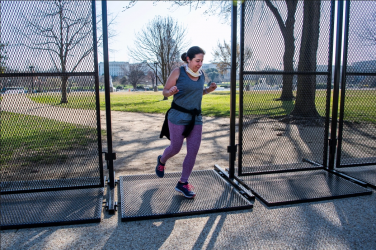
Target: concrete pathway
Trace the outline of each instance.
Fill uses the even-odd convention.
[[[63,108],[56,106],[46,104],[42,104],[34,102],[25,96],[25,94],[7,94],[2,96],[3,98],[0,105],[0,111],[10,112],[29,115],[42,117],[59,121],[66,122],[88,126],[93,127],[97,127],[96,118],[96,110],[87,110],[77,109]]]

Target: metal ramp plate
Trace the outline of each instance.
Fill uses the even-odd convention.
[[[274,173],[299,171],[302,170],[313,170],[322,168],[321,166],[313,165],[309,163],[305,162],[301,162],[297,163],[284,164],[274,165],[257,166],[247,167],[242,167],[242,173],[245,174],[250,174],[254,175],[259,174]],[[235,168],[235,173],[237,173],[239,168]]]
[[[182,173],[166,173],[163,178],[158,178],[155,174],[120,176],[120,182],[121,208],[122,221],[127,221],[157,218],[163,218],[206,213],[213,212],[249,209],[253,207],[253,204],[242,196],[237,190],[213,170],[204,170],[200,171],[193,171],[190,177],[189,182],[195,187],[196,197],[193,199],[187,199],[174,189]]]
[[[361,186],[329,172],[324,170],[311,170],[309,171],[290,172],[288,173],[270,174],[250,176],[242,176],[241,179],[253,192],[261,200],[268,206],[284,205],[298,203],[313,201],[317,201],[371,194],[371,191]]]
[[[341,166],[339,166],[339,168],[343,167],[347,167],[353,165],[376,165],[376,157],[358,158],[350,158],[342,157],[341,160]]]
[[[50,179],[40,180],[18,181],[8,181],[0,182],[0,188],[3,193],[15,191],[33,191],[37,192],[44,189],[53,188],[61,188],[87,186],[85,187],[92,186],[98,186],[98,177],[92,178],[80,178],[58,179]]]
[[[371,187],[376,189],[376,165],[372,165],[374,166],[363,166],[353,167],[337,168],[337,171],[345,174],[349,176],[364,182],[370,185]]]
[[[59,225],[88,223],[93,222],[100,222],[101,218],[104,188],[89,188],[87,189],[78,189],[27,193],[9,194],[1,195],[1,229],[13,229],[31,227]]]

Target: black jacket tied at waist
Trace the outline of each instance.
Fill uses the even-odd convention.
[[[187,138],[193,129],[195,124],[196,115],[197,116],[201,114],[201,110],[196,109],[190,110],[188,110],[178,105],[174,102],[172,102],[171,107],[167,112],[165,116],[165,118],[160,135],[160,138],[164,138],[162,137],[165,136],[170,140],[170,136],[168,122],[168,114],[171,109],[173,109],[177,110],[181,112],[188,113],[192,115],[192,118],[189,124],[185,126],[185,129],[182,135]]]

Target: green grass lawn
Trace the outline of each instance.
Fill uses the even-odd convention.
[[[96,106],[95,105],[95,93],[93,92],[72,92],[72,94],[68,94],[68,103],[62,104],[60,104],[61,98],[61,94],[59,93],[49,93],[47,94],[45,93],[27,94],[27,97],[34,101],[38,103],[42,103],[60,107],[78,109],[83,109],[94,110]]]
[[[0,164],[1,168],[10,165],[15,165],[24,166],[32,164],[50,164],[56,162],[65,162],[71,155],[70,153],[79,149],[84,149],[88,146],[97,143],[97,129],[69,123],[61,122],[40,117],[6,112],[1,112],[1,129],[0,144],[2,147],[0,159]]]
[[[243,111],[244,109],[244,114],[253,115],[268,116],[272,117],[288,115],[293,111],[295,101],[282,101],[276,100],[280,97],[281,91],[250,91],[248,92],[244,92],[243,100],[244,104]],[[316,95],[315,101],[316,105],[316,109],[321,116],[325,116],[326,104],[326,91],[317,90]],[[296,92],[293,92],[294,96],[296,96]]]
[[[363,122],[361,121],[376,123],[376,90],[347,90],[346,93],[345,104],[345,108],[346,112],[345,113],[344,120],[352,122]]]
[[[115,111],[151,113],[165,113],[171,105],[172,97],[165,101],[161,92],[153,92],[115,92],[111,93],[111,109]],[[263,115],[273,117],[287,115],[294,109],[294,101],[275,101],[280,95],[280,91],[251,91],[244,94],[244,113],[250,115]],[[347,90],[347,94],[345,104],[346,109],[345,116],[345,120],[356,122],[371,122],[376,123],[376,90]],[[226,117],[230,116],[230,91],[217,91],[203,97],[202,104],[202,112],[204,116]],[[29,97],[37,102],[71,108],[94,109],[95,105],[94,93],[86,94],[77,94],[73,93],[68,96],[68,104],[59,104],[60,100],[60,95],[33,95]],[[326,90],[317,90],[316,95],[316,108],[320,115],[325,117],[326,101]],[[100,92],[100,106],[101,110],[105,110],[105,100],[104,93]],[[237,104],[239,101],[239,96],[237,93]],[[237,106],[237,115],[238,113],[238,104]]]
[[[168,100],[163,100],[162,92],[117,92],[111,94],[111,110],[118,111],[134,112],[153,113],[164,113],[170,108],[173,97],[169,97]],[[230,113],[229,105],[230,101],[230,93],[227,91],[219,91],[216,93],[212,93],[203,97],[202,104],[202,113],[206,116],[229,117]],[[105,100],[104,95],[101,95],[101,109],[104,109],[104,102]]]

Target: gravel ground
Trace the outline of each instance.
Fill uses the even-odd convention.
[[[13,230],[1,230],[1,249],[178,249],[321,249],[376,249],[376,227],[375,223],[376,213],[376,195],[367,196],[342,199],[324,202],[318,202],[272,208],[268,208],[257,200],[252,210],[216,213],[204,215],[130,222],[121,222],[120,213],[111,216],[104,212],[101,223]]]

